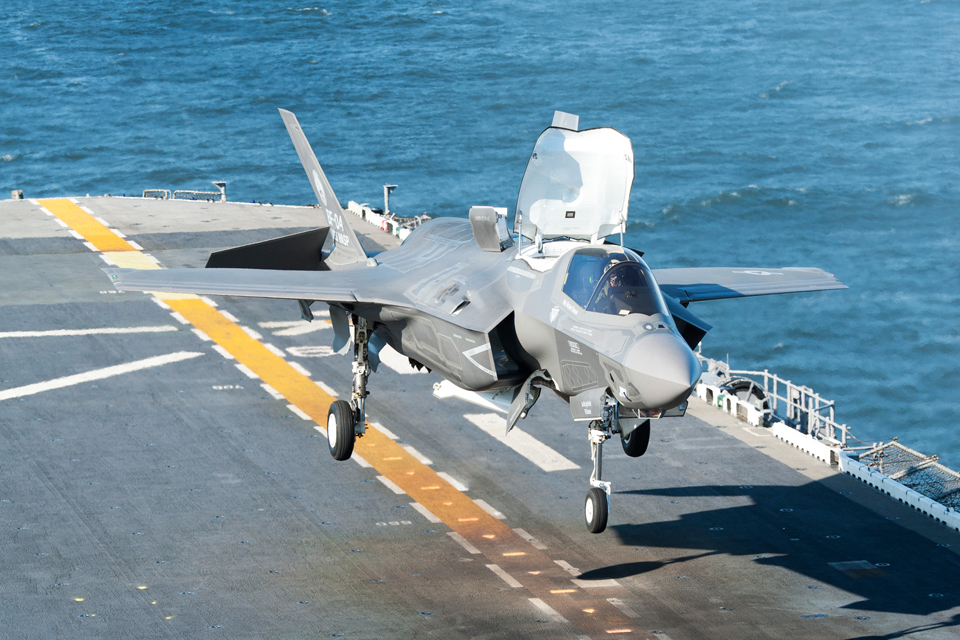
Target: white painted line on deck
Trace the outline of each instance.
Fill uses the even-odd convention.
[[[112,260],[108,257],[102,253],[100,253],[99,256],[104,262],[110,266],[117,266],[117,264]]]
[[[764,430],[758,429],[754,427],[741,427],[745,432],[756,437],[772,437],[772,435]]]
[[[84,241],[83,244],[90,250],[95,253],[99,253],[99,249],[94,245],[90,242]],[[77,233],[78,237],[83,237],[78,235]],[[70,231],[73,232],[72,228]]]
[[[232,314],[225,310],[220,310],[220,313],[225,317],[232,322],[239,324],[240,321],[234,316]]]
[[[177,327],[170,325],[164,325],[160,326],[113,328],[77,329],[66,329],[42,331],[22,331],[0,332],[0,338],[58,337],[118,334],[150,333],[178,331]]]
[[[201,301],[214,308],[218,308],[218,304],[213,300],[205,296],[200,296]]]
[[[617,588],[621,586],[620,583],[613,579],[595,580],[586,580],[574,579],[570,581],[577,586],[584,589],[595,588]]]
[[[158,356],[124,364],[104,368],[11,389],[0,391],[0,401],[13,398],[17,398],[42,392],[75,385],[176,362],[194,358],[203,355],[203,353],[193,352],[177,352],[168,355]]]
[[[312,421],[312,418],[299,408],[292,404],[287,404],[287,408],[296,415],[302,419],[306,421]]]
[[[410,505],[412,507],[427,519],[430,523],[438,524],[443,522],[438,518],[431,512],[425,507],[421,504],[417,502],[411,502]]]
[[[553,621],[558,622],[568,622],[559,613],[548,605],[542,600],[538,598],[529,598],[528,600],[540,611]]]
[[[628,617],[633,618],[639,618],[639,614],[620,599],[618,598],[607,598],[608,602],[617,608]],[[661,634],[657,634],[659,638],[664,638],[665,636]]]
[[[494,517],[500,520],[505,520],[506,516],[501,512],[482,499],[475,499],[472,501],[489,514]]]
[[[213,344],[212,348],[216,351],[223,357],[228,360],[235,360],[234,356],[225,349],[219,345]]]
[[[327,435],[327,430],[322,427],[316,424],[313,428],[322,434],[325,438]],[[354,459],[358,458],[355,453],[352,457]],[[363,466],[363,464],[360,465]]]
[[[449,532],[446,534],[453,539],[465,549],[469,553],[474,555],[481,554],[480,550],[468,542],[463,536],[456,532]]]
[[[259,341],[262,340],[262,335],[256,331],[251,328],[244,325],[240,325],[240,328],[248,335],[255,340]]]
[[[184,325],[188,325],[189,323],[180,313],[176,312],[171,312],[170,315],[176,320],[180,323]]]
[[[168,311],[172,310],[170,309],[172,308],[160,299],[152,296],[151,299],[154,302],[163,309]]]
[[[561,560],[555,560],[556,564],[575,577],[579,576],[581,572],[577,569],[571,566],[567,561]]]
[[[122,239],[126,239],[126,238],[125,234],[114,228],[110,228],[108,224],[104,223],[101,224],[103,224],[109,228],[109,230]]]
[[[437,475],[448,482],[452,486],[459,491],[464,492],[469,491],[469,488],[464,484],[455,478],[451,476],[448,473],[440,471],[442,472],[437,472]]]
[[[153,262],[158,265],[162,264],[158,261],[160,260],[150,254],[144,253],[142,255],[149,260]]]
[[[300,364],[294,361],[288,361],[289,365],[298,372],[307,377],[311,377],[312,376],[311,372],[304,367]]]
[[[402,489],[392,481],[386,477],[378,474],[377,479],[381,482],[392,491],[396,494],[400,495],[404,495],[405,491]]]
[[[411,445],[401,445],[403,449],[409,453],[420,462],[425,465],[429,466],[433,464],[433,462],[417,450]]]
[[[514,528],[513,531],[537,549],[540,550],[547,550],[548,547],[539,539],[534,538],[533,536],[523,529],[519,528]]]
[[[549,472],[567,470],[580,469],[579,465],[566,458],[559,453],[518,428],[514,428],[509,435],[505,435],[505,419],[497,414],[469,414],[464,417],[489,435],[515,451],[545,471]]]
[[[127,242],[131,247],[138,251],[143,251],[143,247],[141,246],[137,243],[133,241],[128,239]]]
[[[331,396],[336,398],[340,395],[334,390],[323,382],[319,380],[315,381],[316,385],[326,393]]]
[[[511,587],[514,588],[522,588],[522,584],[515,579],[498,565],[494,564],[487,564],[486,566],[495,574],[499,577]]]
[[[275,399],[280,400],[285,399],[283,395],[266,383],[262,383],[260,386],[270,395]]]
[[[71,228],[69,230],[68,228],[68,233],[75,238],[78,239],[82,240],[84,238],[79,233]]]
[[[252,379],[259,379],[258,375],[242,363],[239,363],[234,366],[245,375]]]
[[[363,458],[355,453],[353,453],[351,459],[354,460],[357,464],[363,468],[372,468],[372,466]],[[323,430],[325,436],[327,431]]]
[[[316,346],[296,346],[287,348],[287,351],[294,357],[312,358],[321,357],[328,357],[336,354],[330,346],[322,345],[318,345]]]
[[[370,422],[369,425],[376,429],[394,441],[398,440],[397,436],[384,426],[378,422]]]
[[[273,345],[269,343],[264,342],[263,345],[270,351],[281,358],[285,358],[286,354],[280,349]]]
[[[94,212],[87,207],[83,205],[79,205],[79,209],[80,208],[92,216],[102,225],[109,228],[110,224],[106,221],[98,216],[95,215]]]
[[[55,218],[55,220],[54,221],[64,228],[69,228],[69,226],[61,220],[59,218]],[[53,214],[48,212],[45,211],[48,215],[53,216]]]
[[[208,342],[212,341],[210,337],[205,333],[199,329],[195,328],[191,328],[191,331],[196,335],[203,341]]]

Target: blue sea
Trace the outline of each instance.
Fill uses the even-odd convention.
[[[210,189],[209,180],[227,179],[230,199],[292,204],[312,203],[313,196],[276,109],[296,112],[341,200],[381,202],[383,183],[399,184],[390,206],[401,213],[464,216],[472,204],[514,207],[527,155],[556,108],[581,115],[581,127],[612,126],[632,138],[637,163],[626,243],[645,252],[650,266],[817,266],[837,275],[850,290],[694,304],[690,309],[716,327],[705,339],[703,352],[740,368],[771,370],[837,401],[837,415],[863,441],[898,436],[905,443],[960,468],[960,13],[955,2],[939,0],[710,0],[630,2],[317,2],[55,1],[19,0],[0,15],[0,190],[23,189],[27,197],[141,192],[145,188]]]

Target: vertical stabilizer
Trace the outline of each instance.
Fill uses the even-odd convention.
[[[282,118],[321,207],[325,214],[330,228],[330,235],[333,239],[334,249],[324,262],[329,266],[334,268],[367,261],[367,256],[347,221],[342,209],[321,167],[294,114],[284,109],[279,109]]]

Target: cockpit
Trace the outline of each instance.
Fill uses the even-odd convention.
[[[632,251],[610,252],[599,247],[580,249],[572,256],[563,286],[563,292],[579,305],[590,312],[624,316],[635,313],[650,315],[660,313],[666,315],[662,299],[653,285],[653,278],[647,266]]]

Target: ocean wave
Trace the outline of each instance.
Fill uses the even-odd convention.
[[[11,162],[17,159],[19,156],[15,154],[5,154],[7,155],[0,156],[0,161],[7,162]]]
[[[331,16],[332,14],[324,8],[316,7],[309,7],[299,8],[287,7],[287,11],[304,13],[302,12],[319,12],[318,15],[325,16]]]
[[[765,92],[760,93],[759,97],[763,99],[768,99],[773,96],[774,97],[785,89],[790,85],[795,82],[791,80],[782,82],[778,85],[772,89]]]

